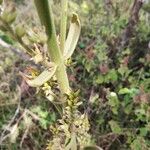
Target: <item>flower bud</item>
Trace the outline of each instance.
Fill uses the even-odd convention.
[[[19,25],[18,25],[15,30],[17,35],[17,36],[22,37],[25,35],[25,30],[23,26]]]

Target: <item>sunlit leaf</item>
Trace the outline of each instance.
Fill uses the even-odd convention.
[[[64,56],[65,61],[66,59],[70,58],[74,51],[78,41],[81,29],[81,25],[77,14],[73,14],[72,18],[71,19],[71,23],[69,31],[65,45]]]
[[[38,87],[43,85],[43,84],[51,79],[55,72],[57,67],[55,64],[54,66],[49,69],[43,71],[40,75],[33,79],[29,79],[27,75],[23,73],[20,73],[22,77],[26,80],[27,84],[32,87]]]
[[[129,94],[130,92],[131,91],[127,88],[123,88],[119,90],[118,94],[124,95],[122,94]]]

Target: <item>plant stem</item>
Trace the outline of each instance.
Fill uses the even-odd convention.
[[[64,50],[65,42],[66,38],[66,34],[67,20],[67,16],[68,4],[68,0],[61,0],[61,18],[60,33],[60,46],[62,54],[63,54]]]
[[[21,46],[25,49],[28,54],[32,56],[33,52],[28,46],[28,45],[25,44],[21,38],[17,36],[9,24],[6,22],[0,17],[0,20],[4,26],[3,26],[8,32],[9,30],[9,32],[14,40],[15,40],[20,43]]]
[[[57,65],[56,76],[60,89],[62,94],[67,93],[71,92],[70,91],[69,83],[66,71],[66,66],[65,68],[63,57],[62,55],[57,41],[56,32],[54,21],[54,18],[52,12],[51,6],[49,4],[48,0],[34,0],[37,10],[38,14],[42,24],[45,26],[47,36],[48,36],[47,44],[48,48],[48,52],[51,60],[53,62]]]

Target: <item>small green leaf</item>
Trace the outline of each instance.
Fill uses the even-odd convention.
[[[140,138],[138,138],[134,140],[131,144],[131,150],[142,150],[143,148],[141,147],[143,147],[142,143],[142,139]]]
[[[29,79],[24,73],[20,73],[23,78],[25,79],[29,86],[34,87],[38,87],[43,85],[43,84],[51,79],[55,72],[57,67],[55,64],[54,66],[49,69],[44,71],[38,76],[34,79]]]
[[[45,119],[48,115],[48,112],[46,111],[42,111],[42,109],[39,113],[38,111],[38,114],[40,117]]]
[[[44,83],[50,80],[50,79],[54,74],[56,70],[56,68],[50,71],[48,70],[43,71],[38,77],[32,80],[26,80],[29,85],[29,86],[36,87],[43,85]]]
[[[53,113],[51,113],[50,117],[52,122],[55,122],[56,120],[56,115],[53,111]]]
[[[66,40],[64,52],[64,58],[65,60],[69,58],[70,58],[74,51],[78,41],[81,29],[81,27],[79,19],[77,14],[73,14],[72,18],[71,19],[71,23],[68,35]]]
[[[149,130],[148,128],[144,127],[142,128],[140,128],[140,135],[142,136],[146,136]]]
[[[47,125],[48,123],[46,119],[40,119],[40,124],[43,129],[47,129]]]
[[[118,77],[117,73],[115,69],[111,69],[113,70],[110,70],[109,74],[111,82],[112,81],[117,81]]]
[[[119,90],[118,94],[122,95],[125,94],[130,94],[130,90],[127,88],[123,88]]]
[[[112,120],[108,122],[110,123],[109,124],[111,128],[112,132],[119,134],[120,134],[122,130],[121,129],[116,121]]]
[[[103,83],[104,81],[104,76],[100,75],[99,75],[96,80],[96,83],[99,84]]]

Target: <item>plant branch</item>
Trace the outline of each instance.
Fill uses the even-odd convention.
[[[28,46],[28,45],[25,44],[22,39],[15,34],[11,26],[0,17],[0,21],[2,22],[4,28],[8,31],[9,31],[9,32],[13,38],[15,40],[19,42],[22,47],[26,50],[28,54],[32,56],[33,52]]]
[[[67,20],[67,16],[68,4],[68,0],[61,0],[61,18],[60,33],[60,46],[62,54],[63,54],[64,50],[65,42],[66,38],[66,34]]]
[[[25,53],[21,50],[17,48],[16,48],[2,40],[1,38],[0,40],[0,46],[2,46],[4,48],[9,49],[18,56],[22,59],[26,61],[30,61],[30,57]]]
[[[43,26],[44,24],[45,28],[48,39],[47,41],[48,51],[51,61],[55,63],[57,65],[56,76],[62,94],[67,93],[71,92],[70,91],[69,83],[67,75],[66,70],[64,63],[63,57],[62,55],[57,41],[56,32],[54,21],[54,19],[51,7],[48,0],[43,1],[39,0],[34,0],[37,10],[38,14],[42,24]]]

